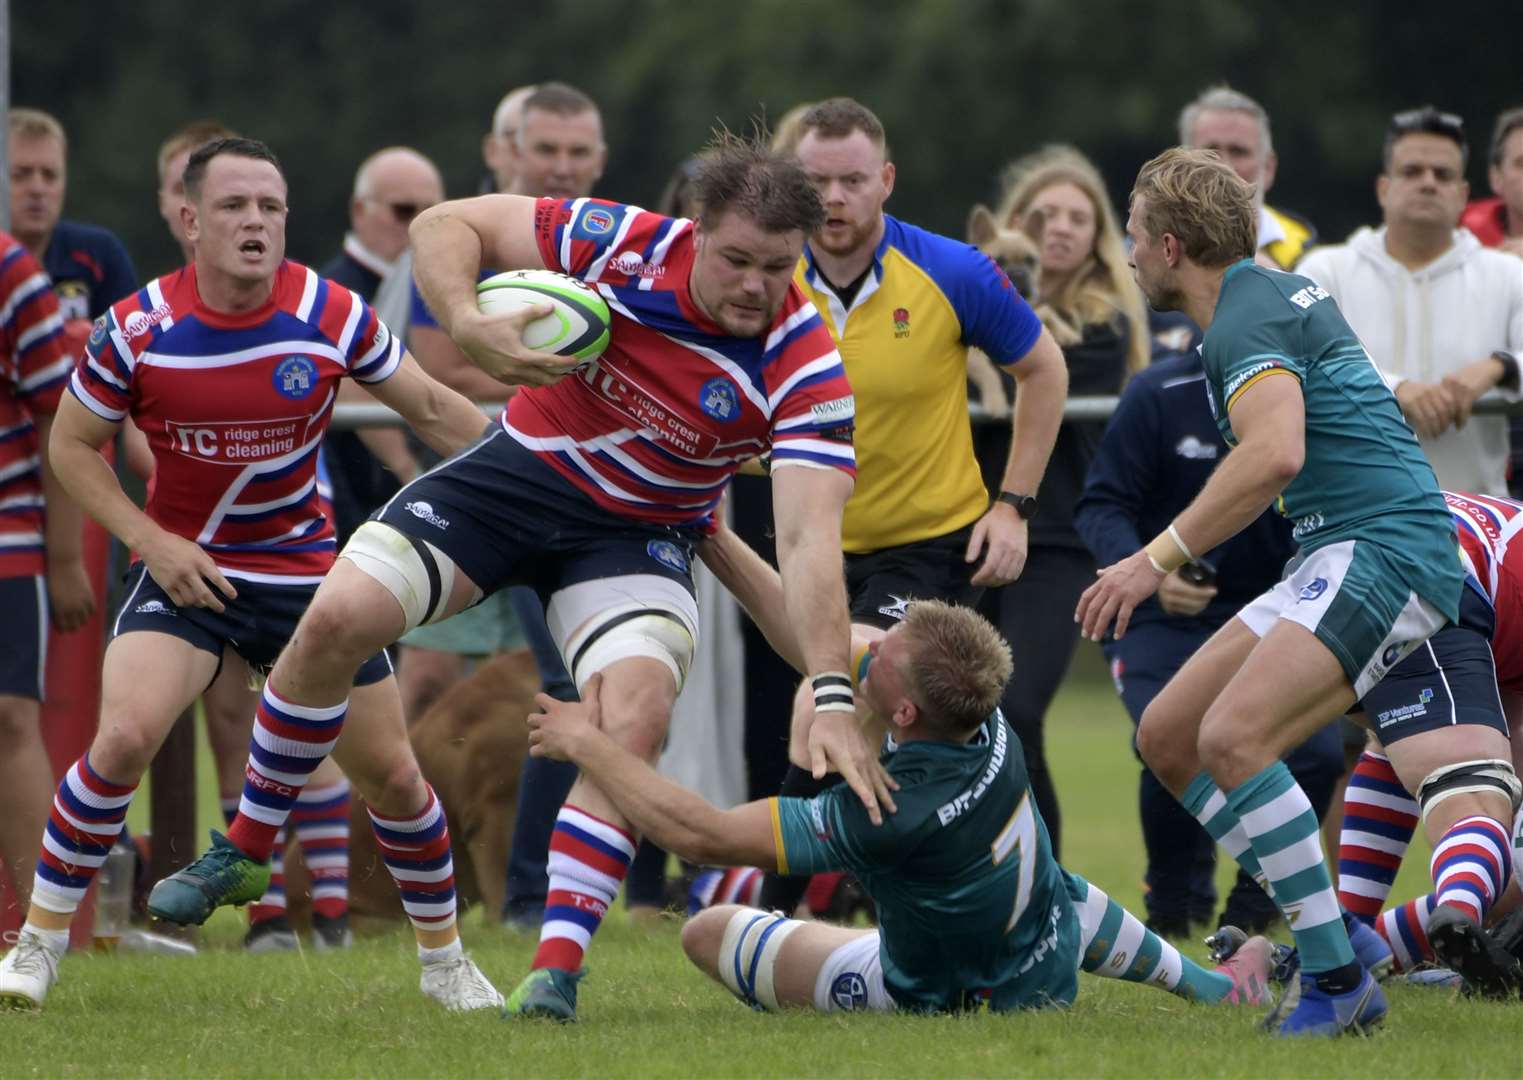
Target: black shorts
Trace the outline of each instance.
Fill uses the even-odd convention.
[[[47,641],[49,632],[48,603],[44,578],[39,575],[0,578],[0,611],[4,611],[5,631],[0,641],[0,693],[40,701],[44,698]]]
[[[1490,643],[1494,617],[1490,603],[1468,582],[1462,593],[1459,622],[1445,627],[1419,646],[1372,688],[1361,701],[1366,723],[1386,746],[1405,737],[1448,726],[1472,724],[1490,727],[1507,736],[1508,730],[1496,682],[1495,665]]]
[[[496,425],[481,440],[411,483],[374,515],[375,519],[440,549],[487,595],[511,584],[533,587],[546,607],[555,592],[583,582],[634,575],[657,575],[679,583],[693,596],[692,564],[701,533],[697,527],[650,525],[603,509]]]
[[[318,587],[314,584],[278,585],[231,578],[238,594],[235,600],[225,601],[223,613],[200,607],[179,608],[139,562],[134,564],[125,576],[127,592],[113,629],[113,638],[129,632],[156,632],[169,634],[219,658],[219,664],[225,646],[230,646],[256,672],[266,674],[290,639]],[[354,678],[355,687],[377,683],[393,674],[389,658],[383,650],[367,659]]]
[[[918,599],[935,599],[975,608],[985,589],[970,583],[982,561],[965,562],[965,555],[973,524],[948,534],[865,554],[846,554],[845,571],[852,622],[888,629],[901,619],[909,602]]]

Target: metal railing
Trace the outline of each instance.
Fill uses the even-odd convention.
[[[332,428],[336,430],[350,430],[361,427],[402,426],[402,417],[387,406],[377,403],[340,403],[335,408]],[[1116,408],[1119,398],[1115,396],[1079,396],[1069,398],[1064,409],[1064,419],[1068,421],[1095,421],[1108,419]],[[1488,393],[1476,402],[1473,413],[1477,415],[1506,415],[1523,414],[1523,400],[1511,403],[1498,394]],[[990,423],[1002,419],[990,414],[977,404],[970,404],[970,418],[976,423]],[[502,410],[502,403],[477,403],[486,417],[494,417]]]

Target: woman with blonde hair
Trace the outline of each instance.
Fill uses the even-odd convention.
[[[1116,395],[1129,375],[1147,363],[1150,343],[1145,306],[1127,263],[1122,232],[1098,171],[1077,149],[1050,145],[1007,168],[998,212],[977,207],[969,221],[973,242],[1012,269],[1025,270],[1027,298],[1062,348],[1069,368],[1069,396]],[[1064,422],[1038,496],[1038,510],[1029,523],[1028,558],[1019,580],[985,595],[984,610],[1010,642],[1016,659],[1015,674],[1006,689],[1002,709],[1023,743],[1033,793],[1051,835],[1055,855],[1060,849],[1060,814],[1044,751],[1043,720],[1077,646],[1078,631],[1070,615],[1082,591],[1095,578],[1095,560],[1072,526],[1073,511],[1105,425],[1098,422]],[[980,458],[995,484],[1008,452],[1008,427],[988,424],[979,435]],[[1012,268],[1008,262],[1023,255],[1029,265]]]

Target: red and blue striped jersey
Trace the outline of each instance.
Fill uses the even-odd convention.
[[[1523,529],[1523,503],[1498,497],[1447,492],[1443,494],[1457,528],[1461,560],[1467,573],[1479,583],[1491,601],[1495,620],[1492,645],[1500,688],[1523,693],[1523,542],[1515,542]]]
[[[375,384],[393,375],[401,361],[401,346],[362,297],[288,260],[277,269],[272,295],[260,309],[236,316],[212,311],[200,302],[194,265],[156,280],[113,307],[95,326],[70,388],[89,410],[112,422],[130,416],[147,437],[155,458],[154,485],[145,511],[159,526],[202,545],[226,576],[288,584],[317,582],[334,561],[336,544],[332,522],[323,509],[317,473],[319,445],[330,419],[340,376]]]
[[[67,383],[74,358],[67,349],[60,309],[43,268],[25,248],[11,236],[0,231],[0,577],[31,576],[45,572],[44,507],[39,440],[33,417],[39,413],[52,414]]]
[[[614,315],[610,346],[596,364],[549,387],[526,387],[512,398],[502,420],[505,430],[605,510],[649,523],[706,525],[727,483],[743,461],[770,451],[772,467],[803,466],[856,472],[851,437],[855,407],[839,354],[816,310],[794,284],[765,336],[732,338],[700,311],[688,288],[695,257],[693,224],[625,205],[590,199],[539,200],[535,220],[537,242],[546,267],[586,281],[604,297]]]

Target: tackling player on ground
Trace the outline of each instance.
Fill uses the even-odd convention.
[[[721,811],[638,761],[601,731],[597,702],[563,704],[539,694],[542,713],[530,718],[532,752],[572,761],[607,788],[627,819],[667,849],[700,864],[749,865],[808,873],[847,869],[856,874],[877,906],[880,930],[843,928],[736,905],[718,905],[699,914],[684,927],[683,948],[696,965],[754,1007],[765,1009],[960,1011],[985,1005],[996,1011],[1070,1004],[1077,993],[1077,971],[1154,984],[1190,1000],[1266,1003],[1270,944],[1255,937],[1222,970],[1206,971],[1149,930],[1096,887],[1058,866],[1028,788],[1020,745],[997,709],[1012,668],[1009,648],[992,625],[972,610],[932,600],[908,604],[904,619],[886,632],[871,628],[856,639],[861,711],[887,727],[882,758],[896,786],[897,810],[876,826],[843,784],[808,799],[784,796]],[[768,602],[746,599],[776,644],[778,623],[766,624]],[[740,554],[754,568],[760,558]]]
[[[1395,665],[1437,630],[1458,620],[1463,580],[1450,519],[1432,472],[1386,385],[1329,296],[1307,278],[1257,267],[1252,190],[1211,152],[1172,149],[1145,164],[1133,189],[1128,226],[1137,281],[1155,309],[1184,311],[1204,329],[1202,354],[1211,404],[1224,438],[1233,449],[1193,503],[1145,549],[1101,571],[1075,612],[1086,636],[1098,641],[1112,625],[1123,635],[1132,610],[1169,572],[1232,535],[1277,500],[1304,552],[1279,585],[1252,603],[1197,651],[1145,711],[1138,729],[1138,750],[1153,772],[1249,873],[1262,877],[1293,929],[1302,965],[1300,999],[1275,1030],[1286,1035],[1362,1032],[1385,1017],[1385,997],[1355,956],[1322,854],[1311,804],[1280,761],[1283,754],[1365,695]]]
[[[285,258],[286,182],[272,151],[253,140],[223,138],[194,152],[186,165],[184,221],[197,261],[122,300],[97,322],[54,423],[50,456],[72,495],[138,557],[104,662],[101,724],[91,747],[60,782],[42,842],[27,920],[17,945],[0,964],[0,1003],[39,1008],[54,981],[74,913],[120,832],[137,782],[174,722],[216,676],[224,647],[231,645],[256,669],[272,663],[335,557],[334,527],[319,509],[316,458],[342,376],[354,377],[441,452],[453,452],[481,434],[482,416],[469,401],[427,378],[358,295]],[[355,725],[335,751],[338,728],[332,709],[310,708],[265,691],[241,811],[261,821],[293,802],[301,787],[294,780],[332,751],[368,802],[374,830],[418,939],[423,991],[450,1009],[493,1007],[502,998],[463,953],[456,924],[452,856],[442,809],[411,754],[388,660],[372,651],[354,671]],[[199,863],[199,876],[178,882],[149,909],[199,924],[212,910],[207,893],[236,904],[260,899],[269,880],[269,866],[229,856],[237,851],[215,832],[213,851]],[[129,500],[100,452],[129,416],[150,441],[157,482],[146,513]]]

